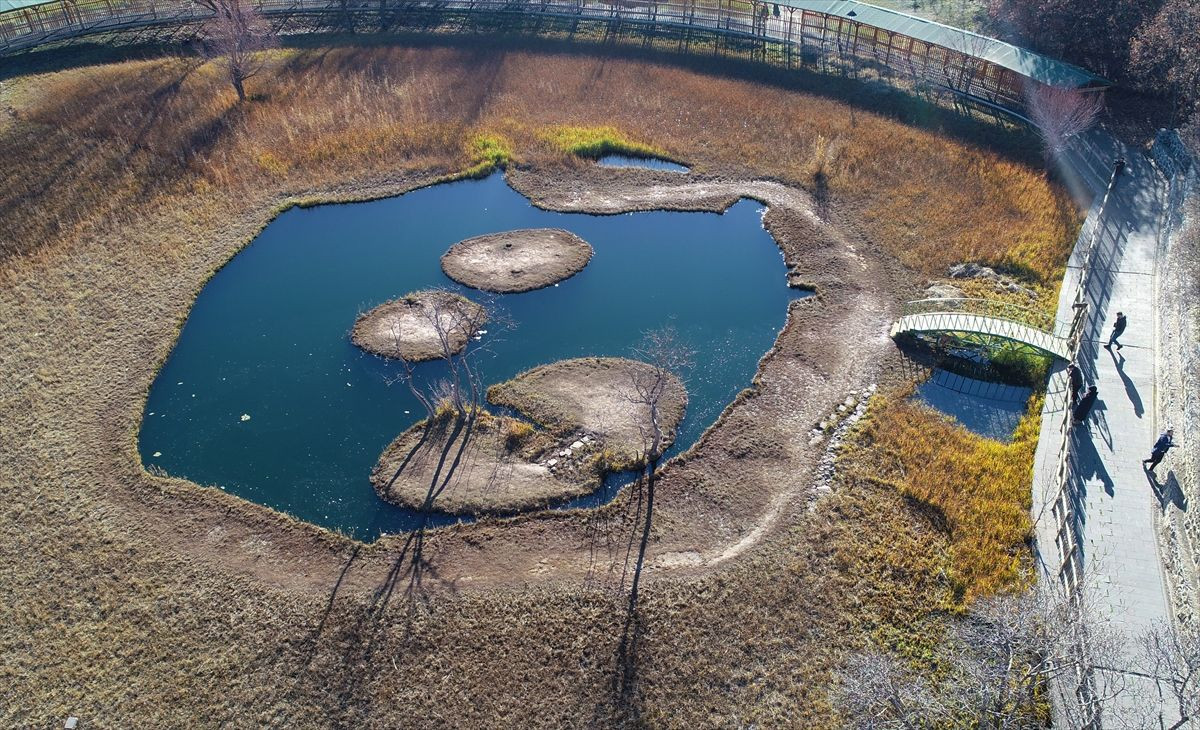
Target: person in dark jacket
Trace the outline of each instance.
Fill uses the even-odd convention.
[[[1118,312],[1113,327],[1112,333],[1108,342],[1105,347],[1110,349],[1115,345],[1118,350],[1122,349],[1122,345],[1118,342],[1118,338],[1122,335],[1126,328],[1127,322],[1125,315],[1121,312]]]
[[[1168,428],[1165,432],[1161,434],[1153,446],[1150,458],[1143,460],[1143,464],[1149,464],[1148,471],[1153,472],[1156,467],[1165,455],[1167,451],[1175,445],[1173,441],[1173,428]]]
[[[1070,407],[1074,408],[1078,402],[1080,392],[1083,387],[1083,375],[1081,370],[1073,360],[1067,367],[1068,385],[1070,392]]]
[[[1086,421],[1098,397],[1098,391],[1097,386],[1093,385],[1088,387],[1087,391],[1074,408],[1072,414],[1074,424],[1077,425]]]

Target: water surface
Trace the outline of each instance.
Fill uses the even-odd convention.
[[[605,167],[630,168],[640,168],[685,173],[689,172],[689,168],[674,162],[658,158],[646,157],[633,157],[621,155],[607,155],[599,158],[596,163]]]
[[[915,397],[937,410],[952,417],[969,430],[987,438],[1003,442],[1011,441],[1014,432],[1025,412],[1033,389],[972,379],[940,369],[934,371],[932,376],[918,387]]]
[[[560,284],[537,291],[496,297],[494,307],[514,323],[510,328],[489,327],[480,363],[486,384],[501,382],[534,365],[580,356],[630,356],[646,331],[671,325],[698,353],[696,366],[685,375],[691,401],[672,453],[690,446],[749,381],[785,321],[788,302],[803,293],[787,288],[781,252],[761,225],[761,205],[745,199],[723,214],[650,212],[611,216],[554,213],[536,209],[498,176],[437,186],[374,202],[291,209],[281,215],[213,277],[198,296],[176,346],[150,390],[139,442],[144,463],[363,539],[414,528],[417,514],[379,500],[367,478],[383,447],[420,417],[419,405],[402,384],[388,385],[401,374],[399,365],[362,352],[347,337],[357,315],[386,300],[425,287],[448,287],[481,301],[481,293],[454,284],[441,271],[438,258],[455,242],[472,236],[524,227],[562,227],[591,242],[596,252],[585,270]],[[571,504],[594,504],[612,497],[620,483],[613,478],[602,491]],[[429,362],[416,369],[421,380],[437,376],[443,365]]]

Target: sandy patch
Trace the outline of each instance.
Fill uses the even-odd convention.
[[[594,249],[585,241],[567,230],[544,228],[515,230],[484,235],[464,240],[451,247],[441,259],[442,269],[451,279],[470,287],[490,292],[513,293],[539,289],[569,278],[583,269],[591,258]]]
[[[482,307],[461,296],[449,292],[434,290],[421,290],[384,303],[359,316],[351,332],[351,339],[354,344],[367,351],[384,357],[402,359],[414,362],[442,358],[447,347],[453,355],[461,351],[479,326],[486,321],[486,314]]]
[[[579,429],[595,435],[616,454],[618,462],[634,466],[645,449],[650,427],[650,406],[638,401],[633,380],[650,377],[653,369],[646,363],[620,358],[582,358],[561,361],[529,370],[509,381],[489,389],[488,397],[491,402],[519,410],[546,427],[557,432]],[[685,412],[687,401],[686,389],[676,376],[668,374],[668,385],[659,405],[661,427],[664,434],[664,449],[674,440],[675,431]]]

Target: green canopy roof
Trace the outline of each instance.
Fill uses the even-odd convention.
[[[779,5],[850,18],[861,23],[904,35],[981,58],[1047,85],[1067,87],[1079,87],[1108,83],[1105,79],[1077,66],[1029,51],[1011,44],[922,18],[852,0],[780,0]]]
[[[0,0],[0,12],[18,9],[35,5],[44,4],[53,0]]]

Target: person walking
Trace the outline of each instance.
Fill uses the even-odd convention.
[[[1113,325],[1113,329],[1108,342],[1104,348],[1111,349],[1115,345],[1118,350],[1122,349],[1122,345],[1118,342],[1118,338],[1122,335],[1126,328],[1127,322],[1126,317],[1122,312],[1118,312],[1115,321]]]
[[[1081,369],[1073,360],[1067,367],[1068,384],[1070,391],[1070,407],[1074,408],[1077,404],[1079,400],[1079,394],[1083,387],[1083,375]]]
[[[1173,441],[1173,428],[1169,428],[1161,434],[1153,446],[1150,458],[1142,460],[1143,465],[1149,463],[1148,471],[1153,473],[1157,465],[1161,462],[1167,451],[1175,445]]]
[[[1086,421],[1098,397],[1098,390],[1096,385],[1089,386],[1085,395],[1081,398],[1072,411],[1073,424],[1077,425]]]

